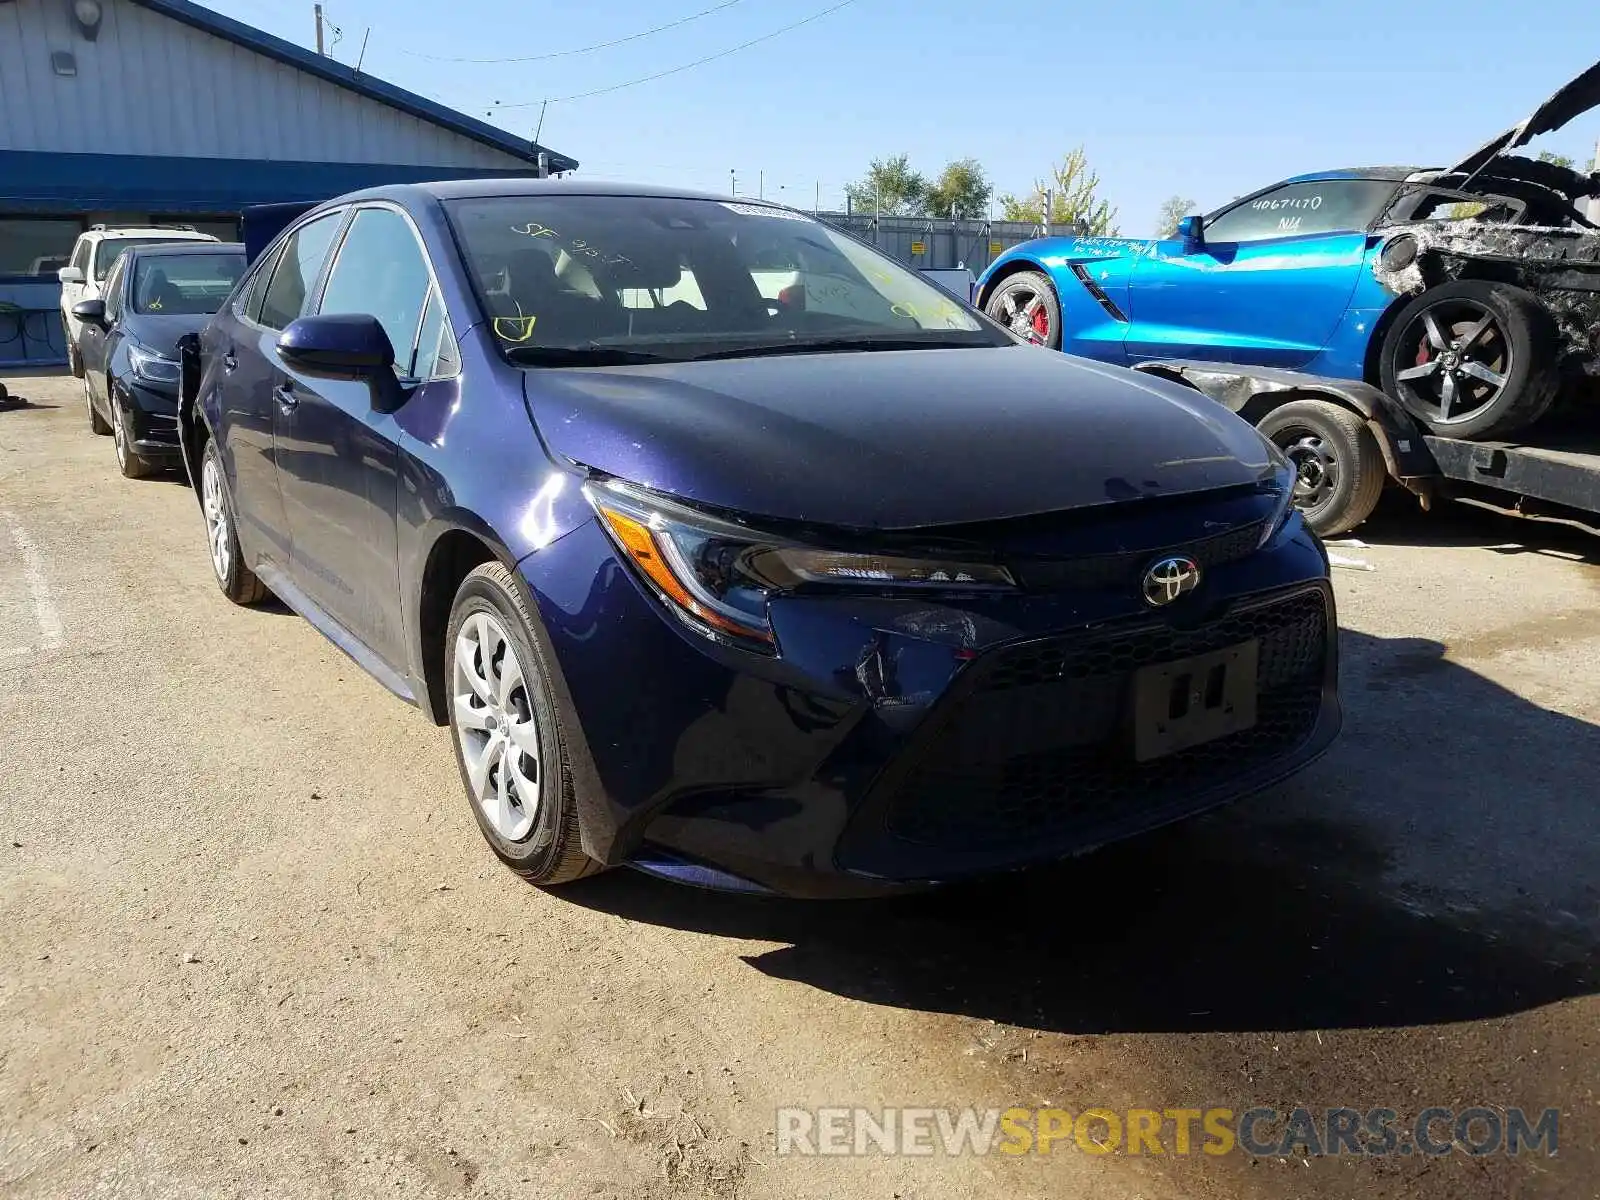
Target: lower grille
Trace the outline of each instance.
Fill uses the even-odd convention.
[[[1314,732],[1320,714],[1328,648],[1328,609],[1323,593],[1316,589],[1231,614],[1195,631],[1148,626],[1118,633],[1044,640],[1003,649],[974,664],[960,694],[952,698],[922,741],[923,751],[908,772],[888,785],[886,825],[895,836],[924,845],[981,847],[1028,838],[1049,839],[1138,820],[1139,814],[1178,807],[1293,754]],[[1221,649],[1252,639],[1259,640],[1257,722],[1253,727],[1152,761],[1136,762],[1127,738],[1133,673],[1139,668]]]

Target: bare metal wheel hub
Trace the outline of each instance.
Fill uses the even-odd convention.
[[[535,831],[542,790],[542,763],[539,733],[528,684],[514,646],[499,620],[491,613],[477,612],[466,618],[456,638],[451,696],[455,728],[472,798],[490,827],[508,842],[526,841]]]
[[[126,467],[128,450],[126,442],[126,436],[122,421],[114,405],[112,413],[112,429],[115,455],[119,466]]]
[[[1277,433],[1274,438],[1296,471],[1293,493],[1294,504],[1303,509],[1313,509],[1327,500],[1335,490],[1339,477],[1339,463],[1331,448],[1322,437],[1309,430],[1291,427]]]
[[[231,564],[230,519],[224,498],[218,465],[215,458],[207,457],[202,468],[202,507],[206,522],[211,559],[218,580],[226,585]]]

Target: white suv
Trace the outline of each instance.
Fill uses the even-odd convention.
[[[131,246],[187,241],[219,241],[215,237],[182,226],[117,226],[95,225],[77,239],[67,265],[56,272],[62,285],[60,308],[66,339],[69,365],[74,376],[82,378],[83,370],[78,344],[82,323],[72,316],[72,307],[83,301],[102,298],[103,285],[120,254]]]

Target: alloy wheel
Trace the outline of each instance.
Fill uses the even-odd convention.
[[[1395,379],[1427,413],[1431,424],[1442,426],[1466,422],[1494,404],[1504,390],[1513,368],[1511,344],[1495,315],[1482,305],[1468,299],[1449,299],[1416,314],[1401,340]]]
[[[1012,332],[1037,345],[1048,345],[1051,332],[1049,312],[1042,295],[1033,288],[1025,284],[1017,284],[1001,296],[1002,319]]]
[[[531,836],[537,823],[543,780],[539,730],[529,693],[529,686],[514,645],[498,619],[488,612],[475,612],[464,621],[456,638],[451,696],[454,726],[473,799],[490,827],[508,842],[521,842]]]
[[[207,457],[202,469],[202,507],[206,522],[211,558],[218,580],[226,586],[231,564],[231,541],[230,520],[223,493],[219,469],[215,457]]]
[[[120,468],[126,469],[128,451],[123,421],[117,407],[113,405],[111,423],[115,456]]]

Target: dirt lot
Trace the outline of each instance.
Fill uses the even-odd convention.
[[[1361,530],[1371,571],[1338,571],[1348,720],[1340,745],[1313,775],[1202,821],[1027,878],[894,903],[793,905],[694,893],[619,871],[553,896],[525,886],[495,864],[472,825],[446,739],[285,609],[235,609],[213,586],[197,507],[183,482],[121,480],[107,439],[93,436],[74,380],[6,379],[36,406],[0,415],[0,1194],[19,1197],[152,1196],[902,1197],[1584,1197],[1600,1195],[1596,974],[1600,914],[1600,543],[1468,512],[1426,519],[1397,507]],[[1561,1107],[1559,1155],[1336,1158],[1087,1154],[1064,1142],[1050,1156],[777,1158],[772,1135],[780,1105],[987,1107],[1354,1107]]]

